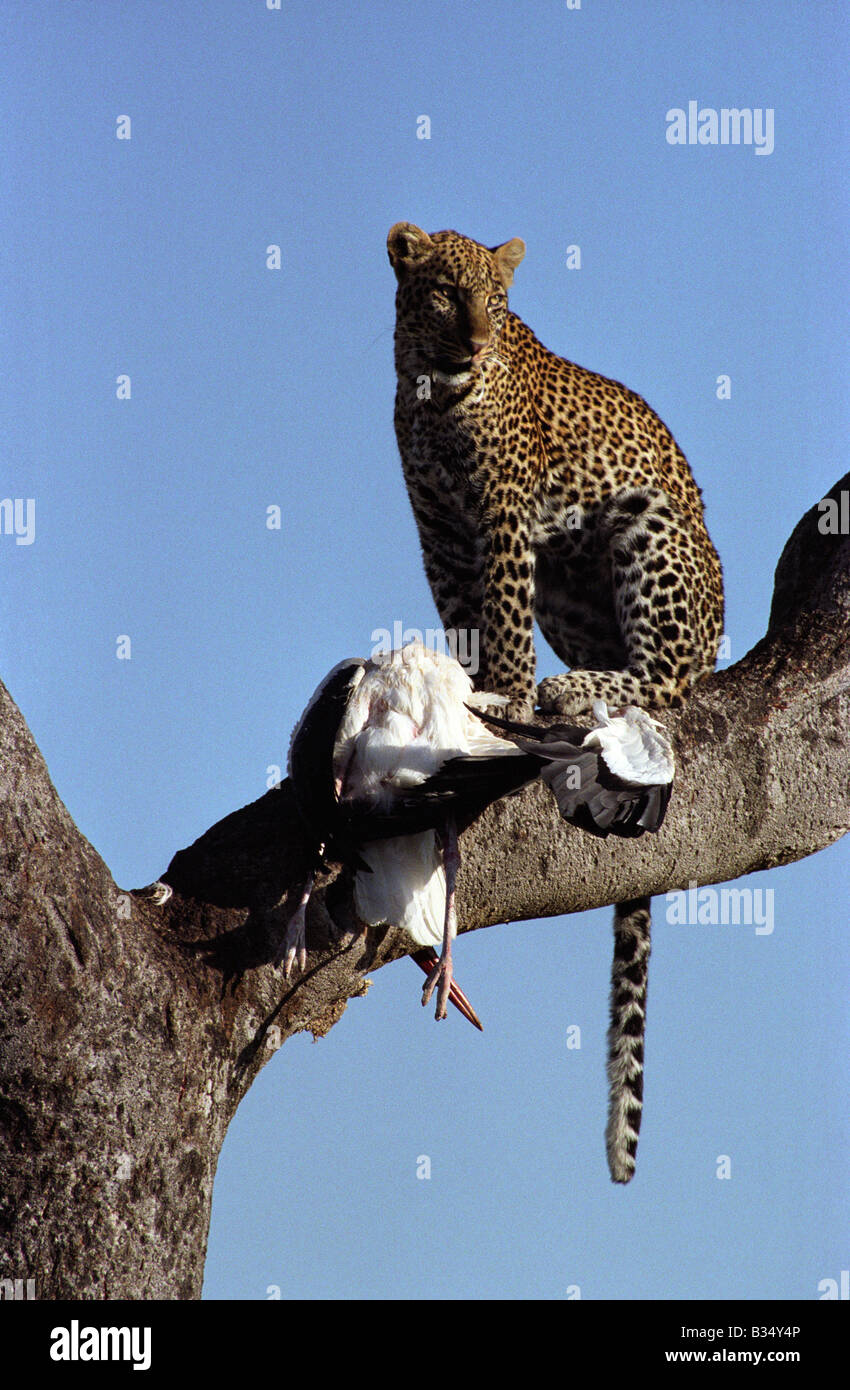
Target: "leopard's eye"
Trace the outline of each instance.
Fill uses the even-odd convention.
[[[505,301],[505,296],[499,293],[494,293],[489,295],[487,301],[487,307],[491,310],[496,310],[502,307]]]

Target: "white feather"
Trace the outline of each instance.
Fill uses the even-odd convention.
[[[635,707],[628,707],[621,716],[610,717],[605,701],[596,701],[592,711],[600,726],[588,732],[581,746],[599,749],[611,773],[627,782],[650,785],[672,782],[675,769],[672,747],[661,726],[644,711]]]
[[[451,657],[414,643],[369,661],[342,719],[334,751],[334,770],[340,796],[372,802],[377,809],[391,804],[394,789],[417,785],[437,771],[447,759],[466,753],[517,752],[516,745],[492,735],[466,707],[505,703],[504,697],[476,693],[462,667]],[[445,876],[433,829],[422,833],[366,844],[360,850],[372,873],[358,872],[355,881],[355,905],[361,919],[373,926],[385,922],[404,928],[420,944],[439,944],[442,938],[446,895]]]
[[[361,920],[371,925],[388,923],[406,930],[419,945],[439,945],[442,940],[445,914],[446,884],[443,866],[437,850],[435,832],[431,830],[420,834],[369,843],[361,848],[361,856],[370,867],[372,873],[358,872],[355,878],[354,893],[356,910]]]

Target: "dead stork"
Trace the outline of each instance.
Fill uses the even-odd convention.
[[[449,998],[479,1029],[480,1022],[453,978],[451,943],[456,931],[455,886],[458,866],[457,811],[465,819],[456,798],[446,811],[441,795],[419,798],[415,794],[448,760],[472,754],[509,757],[518,762],[524,756],[514,743],[491,733],[471,710],[505,702],[500,696],[476,694],[462,667],[450,657],[414,642],[396,651],[341,662],[322,680],[293,733],[287,765],[298,808],[314,849],[314,864],[281,948],[288,978],[295,962],[305,968],[305,913],[318,867],[339,862],[355,868],[354,899],[357,916],[367,925],[389,923],[406,931],[421,948],[413,957],[428,976],[421,1001],[426,1005],[438,984],[436,1018],[444,1018]],[[442,945],[439,959],[433,948]]]
[[[414,642],[396,651],[341,662],[322,680],[294,731],[287,764],[296,802],[313,848],[314,864],[280,950],[288,979],[295,961],[305,969],[305,913],[317,869],[332,863],[346,864],[355,870],[354,897],[358,917],[369,926],[387,923],[403,928],[422,949],[413,956],[428,975],[421,1001],[426,1005],[437,985],[436,1018],[444,1018],[449,998],[479,1029],[481,1025],[453,978],[451,943],[456,931],[455,886],[459,862],[457,833],[494,800],[516,791],[540,775],[551,788],[564,818],[598,835],[637,835],[658,829],[665,814],[673,773],[672,753],[662,729],[644,712],[631,708],[611,719],[603,702],[593,707],[599,726],[589,731],[563,725],[541,728],[488,716],[486,708],[506,703],[504,697],[475,691],[463,668],[450,657]],[[509,739],[490,732],[483,719],[510,734]],[[432,948],[441,943],[440,958]]]

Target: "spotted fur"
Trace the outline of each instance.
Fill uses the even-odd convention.
[[[723,625],[721,564],[705,527],[701,496],[684,455],[662,421],[637,393],[551,353],[508,307],[507,292],[526,248],[518,238],[492,249],[450,230],[430,235],[410,223],[398,223],[389,231],[388,253],[397,277],[395,428],[430,585],[444,627],[479,632],[478,686],[508,695],[510,717],[528,717],[534,706],[572,717],[586,715],[594,698],[651,709],[679,704],[695,682],[713,670]],[[632,1177],[641,1110],[646,969],[649,952],[649,899],[641,899],[616,909],[609,1063],[611,1086],[608,1143],[612,1178],[622,1182]],[[568,671],[535,684],[534,617]]]

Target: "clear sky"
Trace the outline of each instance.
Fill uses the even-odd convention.
[[[384,241],[395,220],[462,231],[490,245],[521,235],[528,247],[510,301],[548,347],[639,390],[662,415],[693,464],[725,571],[730,659],[738,660],[765,631],[775,564],[794,523],[847,468],[846,76],[849,56],[844,5],[783,0],[581,0],[332,4],[308,0],[143,0],[7,0],[0,15],[4,84],[2,496],[36,501],[32,544],[0,534],[0,672],[28,720],[67,807],[124,888],[148,883],[211,823],[266,791],[268,768],[284,764],[290,731],[317,680],[342,657],[369,652],[375,627],[436,625],[392,429],[394,286]],[[456,972],[486,1024],[482,1036],[457,1016],[438,1027],[419,1006],[420,974],[404,960],[385,970],[321,1043],[295,1037],[267,1065],[230,1128],[216,1182],[205,1295],[212,1298],[403,1297],[614,1298],[810,1298],[848,1266],[847,902],[850,843],[746,883],[772,892],[773,927],[675,925],[657,899],[649,1001],[646,1104],[636,1180],[624,1190],[609,1183],[603,1145],[610,911],[484,930],[459,941]],[[669,144],[666,112],[689,104],[773,112],[774,147]],[[266,508],[281,506],[281,530],[266,528]],[[578,245],[582,268],[567,269],[567,247]],[[282,265],[267,269],[266,247],[277,244]],[[558,669],[541,645],[539,675]]]

